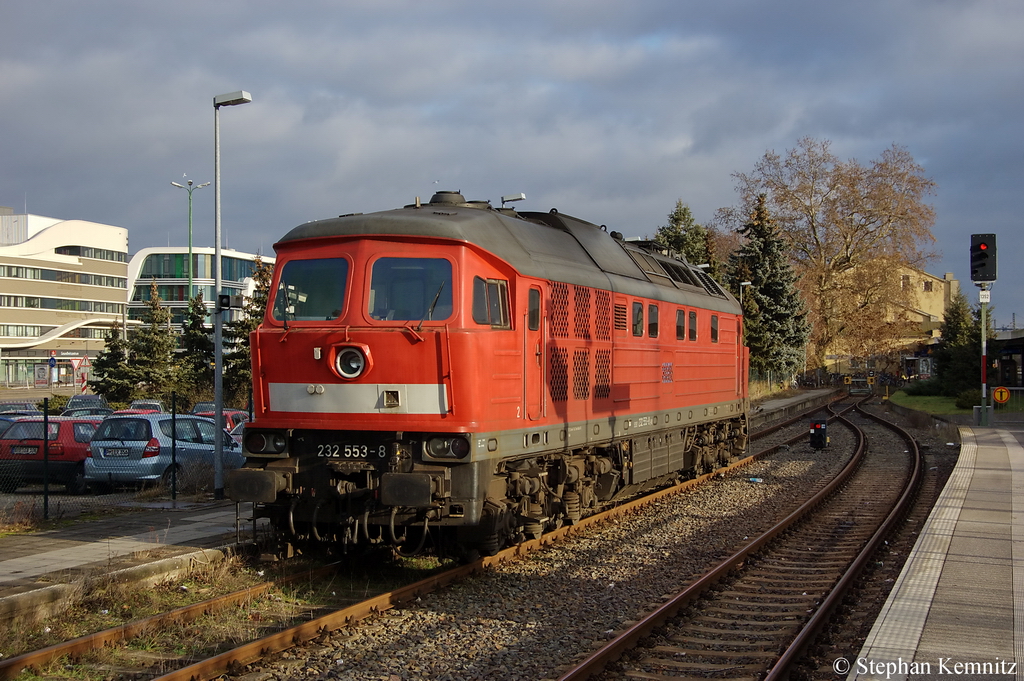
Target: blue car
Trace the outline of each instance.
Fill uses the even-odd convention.
[[[165,413],[110,415],[98,427],[90,445],[91,453],[85,464],[85,480],[93,490],[104,490],[117,485],[162,484],[169,487],[176,465],[179,486],[185,481],[200,487],[206,486],[196,479],[209,477],[211,484],[214,467],[214,451],[215,425],[212,419],[179,414],[175,420],[174,461],[172,465],[172,415]],[[240,467],[245,461],[241,447],[227,432],[222,432],[223,464],[225,470]]]

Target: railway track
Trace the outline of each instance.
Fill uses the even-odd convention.
[[[610,514],[584,520],[576,526],[564,528],[555,533],[474,563],[366,601],[277,633],[253,643],[171,673],[161,678],[176,679],[211,678],[228,670],[237,669],[243,664],[307,640],[322,638],[325,632],[352,625],[363,618],[371,617],[417,599],[433,589],[463,579],[486,568],[525,556],[568,535],[580,534],[588,527],[615,521]],[[61,656],[76,656],[88,649],[116,643],[125,639],[161,627],[162,623],[194,617],[200,613],[207,614],[232,602],[233,598],[223,598],[221,604],[203,603],[191,607],[188,612],[177,612],[99,633],[84,640],[78,640],[0,662],[0,678],[10,678],[24,667],[37,667]],[[799,433],[785,437],[777,433],[771,437],[777,443],[768,448],[774,452],[783,443],[806,435],[806,427],[795,425],[807,417],[808,412],[776,426],[775,430],[788,426]],[[648,504],[656,504],[661,497],[678,492],[680,488],[673,488],[616,509],[617,513],[629,513]],[[681,486],[693,486],[709,478],[724,475],[724,469]],[[764,454],[760,452],[737,465],[747,465]],[[250,597],[243,594],[235,597],[234,601]]]
[[[913,438],[890,424],[875,420],[866,428],[856,422],[876,418],[860,411],[857,417],[836,417],[858,436],[857,452],[839,477],[783,521],[753,541],[709,573],[611,641],[561,677],[561,681],[591,678],[608,667],[599,679],[643,679],[653,681],[684,677],[747,679],[786,679],[790,668],[820,631],[848,588],[909,505],[922,472],[921,458]],[[903,442],[895,449],[886,446],[883,433],[898,430]]]

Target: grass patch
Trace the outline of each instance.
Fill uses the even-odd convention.
[[[955,404],[957,398],[942,396],[914,396],[908,395],[902,391],[891,394],[888,400],[897,405],[938,416],[949,415],[973,415],[973,408],[967,409],[957,408]],[[994,406],[997,413],[1019,413],[1024,412],[1024,400],[1017,397],[1018,393],[1014,393],[1010,401],[1005,404],[993,404],[990,396],[988,401],[990,405]]]
[[[942,396],[911,396],[902,391],[897,391],[889,396],[889,400],[894,404],[911,409],[939,416],[948,415],[972,414],[974,410],[957,408],[955,404],[957,398]]]
[[[254,640],[298,621],[303,621],[415,581],[447,567],[438,560],[390,559],[390,551],[379,550],[343,565],[332,574],[295,581],[219,613],[202,615],[194,621],[172,623],[157,631],[151,631],[119,644],[84,653],[75,659],[61,658],[38,670],[26,670],[18,677],[26,681],[59,678],[99,681],[112,678],[147,678],[173,670],[194,660],[209,657],[241,643]],[[73,608],[41,622],[11,621],[7,640],[0,640],[0,660],[15,655],[234,591],[285,574],[301,573],[318,567],[320,562],[301,558],[254,567],[238,556],[195,568],[191,574],[154,586],[121,581],[105,576],[77,584],[80,590]]]

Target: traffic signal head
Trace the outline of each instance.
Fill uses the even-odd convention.
[[[997,277],[996,240],[996,234],[971,234],[971,281],[976,282],[982,282],[995,281]]]
[[[823,449],[828,446],[829,440],[827,433],[827,420],[812,420],[810,426],[810,446],[815,449]]]

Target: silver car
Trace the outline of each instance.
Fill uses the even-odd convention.
[[[215,427],[213,420],[189,415],[176,416],[172,465],[172,415],[165,413],[112,415],[104,419],[97,429],[90,445],[91,452],[85,463],[85,480],[94,491],[118,484],[161,483],[169,487],[173,470],[177,467],[179,482],[189,476],[212,474],[214,463],[214,449]],[[222,436],[224,470],[240,467],[245,461],[240,445],[225,431]]]

